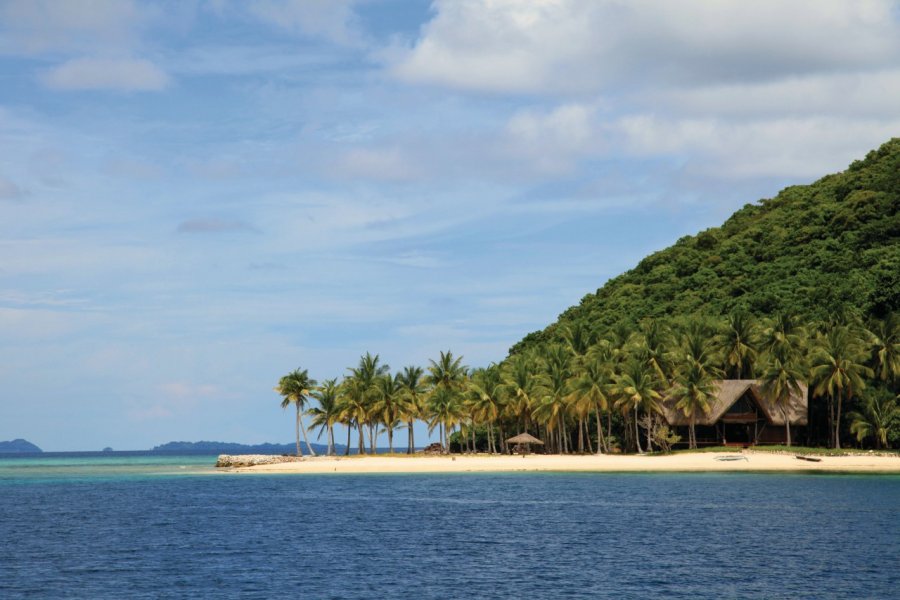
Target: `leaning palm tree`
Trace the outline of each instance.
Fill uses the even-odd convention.
[[[824,335],[820,336],[812,360],[811,378],[815,385],[815,394],[826,395],[830,398],[829,415],[832,426],[831,437],[831,447],[840,449],[840,431],[842,402],[851,398],[865,387],[864,377],[874,376],[872,370],[863,364],[865,353],[862,341],[856,331],[849,326],[837,324],[830,326]]]
[[[274,390],[282,396],[282,409],[294,403],[296,410],[296,428],[297,432],[296,443],[296,450],[297,456],[302,456],[302,451],[300,445],[300,437],[301,433],[311,455],[317,456],[308,441],[305,427],[302,423],[302,415],[307,399],[310,395],[312,389],[316,385],[316,381],[310,378],[306,369],[297,368],[280,379]]]
[[[401,390],[398,400],[399,417],[406,423],[408,434],[408,445],[407,454],[415,453],[414,423],[421,415],[426,388],[424,381],[424,373],[422,368],[417,366],[407,366],[398,374],[398,378]]]
[[[895,397],[889,393],[874,393],[865,398],[862,411],[849,413],[848,417],[851,421],[850,432],[857,436],[857,441],[861,442],[868,437],[873,437],[876,450],[889,447],[889,434],[896,427],[900,427],[900,397]]]
[[[790,420],[787,410],[792,397],[802,394],[801,383],[804,378],[804,369],[798,357],[789,355],[785,357],[778,352],[769,358],[762,375],[762,391],[780,408],[785,424],[786,441],[787,447],[791,446]]]

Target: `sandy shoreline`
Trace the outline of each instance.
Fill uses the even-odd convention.
[[[530,455],[522,456],[457,455],[453,456],[393,456],[309,457],[293,462],[221,469],[224,473],[294,473],[298,474],[355,473],[440,473],[515,472],[815,472],[868,473],[900,473],[900,456],[859,455],[847,456],[821,456],[821,462],[810,462],[797,459],[794,455],[746,451],[727,453],[697,453],[656,456],[615,455],[589,456]],[[719,460],[723,457],[736,457],[738,460]]]

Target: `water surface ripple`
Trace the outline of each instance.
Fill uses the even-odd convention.
[[[900,585],[900,477],[736,474],[526,474],[237,476],[209,474],[208,463],[183,459],[149,469],[147,464],[68,473],[60,464],[40,476],[0,469],[0,597],[133,598],[179,597],[428,598],[530,597],[701,598],[895,598]]]

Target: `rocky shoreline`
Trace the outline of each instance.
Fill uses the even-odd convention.
[[[304,461],[304,457],[285,455],[264,455],[258,454],[254,455],[250,454],[246,455],[231,455],[224,454],[219,455],[215,466],[220,468],[237,467],[246,467],[263,465]]]

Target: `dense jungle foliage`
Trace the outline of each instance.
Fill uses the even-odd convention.
[[[900,308],[900,138],[894,138],[843,172],[827,176],[810,185],[788,187],[773,198],[744,206],[721,226],[679,239],[673,246],[646,257],[635,268],[615,278],[561,314],[558,321],[542,331],[531,333],[510,350],[513,355],[540,343],[561,340],[561,326],[585,319],[600,331],[623,323],[633,325],[648,317],[666,320],[693,315],[716,316],[740,310],[761,318],[779,313],[791,314],[804,321],[825,320],[838,313],[853,312],[862,317],[882,317]]]

